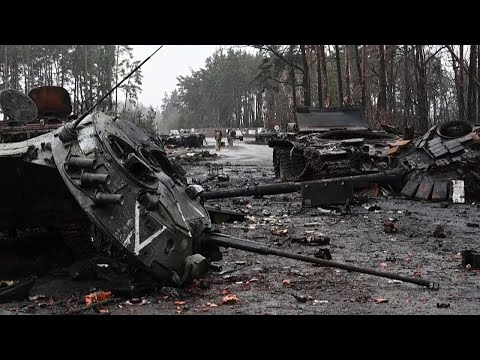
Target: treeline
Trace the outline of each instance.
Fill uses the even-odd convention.
[[[11,88],[19,90],[27,94],[31,89],[40,86],[62,86],[70,93],[74,113],[80,113],[87,109],[114,87],[116,83],[129,73],[140,62],[133,60],[132,48],[128,45],[0,45],[0,89],[6,89]],[[100,105],[99,110],[108,111],[115,111],[120,99],[124,102],[135,102],[142,85],[142,74],[140,69]],[[126,98],[118,99],[123,93]]]
[[[224,127],[243,126],[248,127],[257,125],[262,126],[264,122],[263,104],[265,100],[265,94],[260,83],[256,81],[262,59],[261,54],[253,55],[245,51],[231,48],[227,50],[219,49],[206,60],[205,67],[197,71],[192,71],[191,75],[178,77],[178,89],[169,94],[165,94],[162,104],[162,122],[161,127],[163,131],[173,128],[195,128],[220,126]]]
[[[467,120],[478,123],[480,105],[478,73],[480,62],[478,45],[254,45],[258,52],[254,55],[241,50],[217,50],[207,61],[205,67],[187,76],[178,78],[178,90],[165,96],[162,107],[162,126],[195,127],[213,126],[236,127],[265,126],[271,128],[276,125],[283,125],[294,120],[296,106],[335,107],[342,105],[362,104],[370,127],[375,129],[384,124],[402,127],[414,125],[416,130],[424,131],[434,124],[452,120]]]

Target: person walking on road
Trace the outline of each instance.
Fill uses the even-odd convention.
[[[221,130],[220,129],[216,129],[215,131],[216,149],[218,151],[220,151],[221,146],[221,142],[223,135]]]
[[[229,146],[232,147],[233,147],[233,143],[235,139],[236,135],[236,131],[233,129],[232,128],[229,132],[228,136],[229,138]]]

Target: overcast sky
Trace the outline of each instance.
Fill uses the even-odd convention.
[[[166,45],[142,66],[143,82],[142,90],[138,100],[146,106],[152,105],[153,107],[160,106],[165,92],[169,93],[174,90],[177,84],[177,76],[182,75],[189,75],[192,70],[197,70],[204,66],[206,60],[220,45]],[[134,58],[138,60],[142,61],[154,52],[160,45],[132,45]]]

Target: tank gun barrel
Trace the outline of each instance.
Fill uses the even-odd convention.
[[[355,186],[365,186],[372,182],[389,183],[395,183],[402,179],[406,170],[402,167],[379,173],[333,178],[301,182],[292,182],[255,186],[237,189],[233,189],[222,191],[205,192],[199,195],[204,200],[226,198],[245,196],[254,196],[271,195],[296,192],[301,190],[302,184],[324,184],[334,182],[350,181]]]
[[[415,278],[379,271],[372,269],[355,266],[318,258],[292,253],[272,248],[262,244],[249,240],[232,237],[228,235],[212,232],[206,234],[206,241],[217,245],[221,247],[229,247],[264,255],[273,255],[312,263],[327,267],[339,268],[344,270],[358,272],[402,281],[428,287],[429,289],[438,290],[439,284],[426,279]]]

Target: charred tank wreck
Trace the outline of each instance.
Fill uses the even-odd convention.
[[[10,176],[3,177],[0,186],[2,201],[2,213],[9,214],[1,224],[4,230],[13,227],[27,227],[44,222],[65,231],[71,223],[88,230],[68,240],[73,246],[92,246],[99,251],[120,253],[132,266],[144,269],[159,279],[180,285],[203,276],[208,270],[210,261],[221,261],[222,255],[218,247],[230,247],[266,255],[274,255],[332,267],[400,280],[438,290],[438,284],[425,279],[408,277],[275,249],[263,244],[214,232],[211,219],[203,200],[215,198],[215,194],[205,192],[201,185],[188,185],[181,169],[169,160],[160,139],[150,135],[133,123],[93,110],[162,47],[160,47],[81,116],[54,130],[26,140],[0,144],[0,164]],[[11,98],[8,104],[26,104],[35,114],[36,106],[30,98],[18,92],[10,92]],[[14,118],[21,118],[20,106],[9,106]],[[372,181],[374,174],[360,175],[362,181]]]
[[[9,219],[14,223],[1,223],[5,226],[27,227],[45,220],[52,226],[64,230],[73,224],[89,230],[67,241],[74,246],[92,246],[99,251],[121,254],[129,263],[150,273],[160,280],[170,281],[179,285],[201,277],[208,271],[209,262],[221,260],[222,255],[218,247],[231,247],[266,255],[274,255],[332,267],[395,279],[437,289],[439,284],[424,279],[412,278],[274,249],[259,243],[214,232],[210,216],[204,203],[206,193],[200,185],[187,185],[182,171],[168,159],[161,141],[149,135],[132,123],[98,112],[91,114],[87,112],[73,122],[69,122],[52,132],[21,142],[0,144],[0,160],[4,166],[9,166],[10,182],[8,186],[1,184],[2,194],[8,201],[2,202],[2,211],[6,213],[15,208]],[[48,182],[47,191],[38,191],[44,182]]]
[[[340,178],[344,177],[386,173],[395,169],[403,174],[394,179],[377,177],[376,183],[386,185],[398,194],[412,199],[439,201],[451,199],[456,202],[477,199],[480,182],[479,164],[480,158],[480,147],[479,126],[463,121],[456,121],[434,126],[421,136],[413,140],[411,132],[402,136],[383,131],[373,131],[368,128],[360,106],[349,107],[325,109],[301,108],[297,110],[297,123],[289,125],[287,131],[282,138],[270,140],[269,146],[273,148],[273,163],[276,175],[284,181],[303,181]],[[361,181],[357,187],[364,187],[369,184]]]

